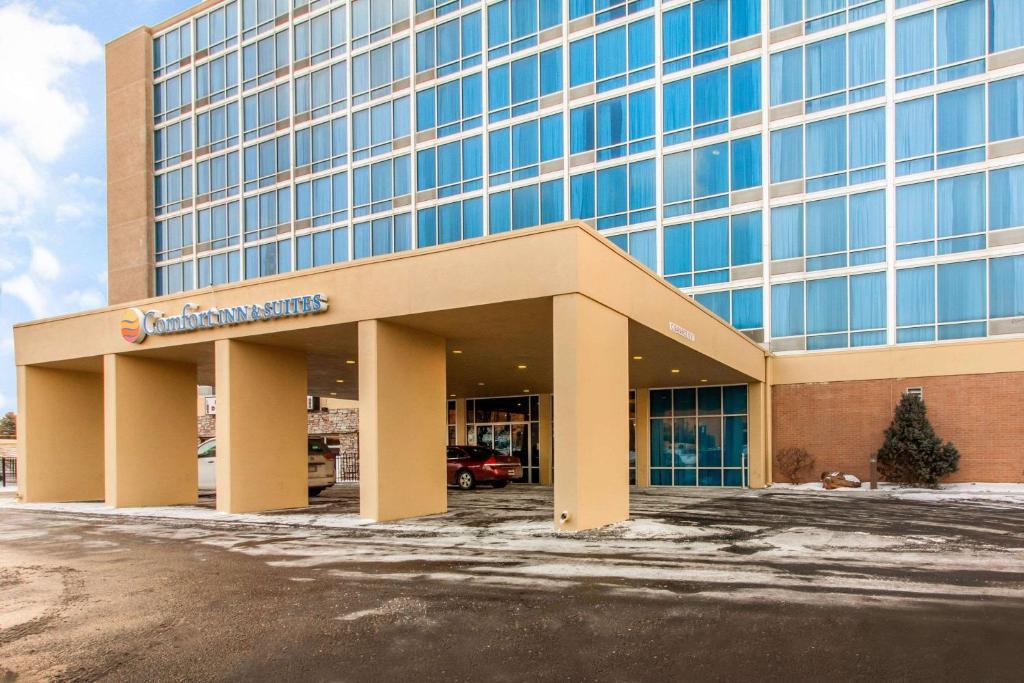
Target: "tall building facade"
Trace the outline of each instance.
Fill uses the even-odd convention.
[[[1024,3],[1019,0],[408,0],[209,0],[155,27],[141,27],[107,46],[109,287],[111,304],[192,292],[199,301],[211,286],[242,282],[257,290],[279,273],[319,273],[318,267],[419,250],[571,219],[579,220],[754,341],[766,355],[763,399],[741,402],[742,377],[710,382],[693,367],[631,385],[631,482],[659,485],[741,485],[770,479],[770,466],[749,467],[758,437],[769,455],[791,445],[815,451],[822,465],[864,474],[902,392],[924,393],[938,430],[965,452],[961,480],[1019,480],[1021,428],[1010,418],[1024,387],[1024,46]],[[452,397],[449,436],[522,451],[526,481],[550,481],[548,393],[538,393],[536,380],[526,396],[472,388]]]
[[[571,218],[588,220],[615,244],[774,351],[813,350],[981,337],[1024,331],[1024,63],[1024,4],[1016,0],[698,0],[694,2],[517,0],[433,3],[428,0],[240,0],[204,4],[152,31],[152,137],[151,292],[159,295],[491,234]]]

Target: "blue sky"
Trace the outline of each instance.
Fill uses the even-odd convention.
[[[106,297],[104,44],[138,26],[155,24],[194,4],[199,0],[0,0],[0,163],[0,414],[16,408],[16,383],[11,326],[17,322],[105,305]]]

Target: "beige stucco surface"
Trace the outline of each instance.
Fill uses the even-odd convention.
[[[568,294],[554,298],[554,441],[559,446],[554,465],[554,521],[557,528],[575,531],[589,529],[628,519],[628,462],[622,455],[628,452],[628,352],[628,321],[624,316],[580,294]]]
[[[216,383],[218,395],[216,476],[217,486],[217,510],[224,512],[235,513],[304,507],[308,505],[306,388],[306,358],[301,354],[267,346],[223,339],[216,344]]]
[[[769,360],[772,384],[791,384],[967,374],[982,374],[1024,371],[1024,339],[990,339],[975,341],[965,341],[920,345],[910,345],[795,355],[774,355]]]
[[[370,320],[359,322],[360,363],[360,515],[378,522],[447,512],[446,458],[447,429],[445,391],[445,346],[443,338],[388,322]]]
[[[105,501],[114,508],[197,503],[197,424],[194,407],[196,371],[195,365],[111,354],[104,358],[102,430],[93,425],[89,431],[104,434],[105,450]]]
[[[108,299],[111,304],[149,297],[153,294],[153,152],[152,129],[153,113],[152,34],[143,26],[111,42],[106,49],[106,84]]]
[[[104,498],[103,374],[94,372],[63,371],[37,367],[18,367],[18,493],[23,502],[96,501]]]

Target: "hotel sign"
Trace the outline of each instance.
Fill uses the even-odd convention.
[[[140,344],[148,337],[193,332],[243,324],[247,324],[322,313],[328,309],[328,297],[321,293],[273,300],[257,304],[246,304],[222,308],[213,307],[205,310],[193,303],[186,303],[179,315],[167,316],[157,310],[142,311],[138,308],[127,309],[120,323],[121,336],[126,342]]]
[[[673,333],[678,335],[686,339],[691,342],[695,342],[697,336],[691,331],[681,326],[674,322],[669,322],[669,330]]]

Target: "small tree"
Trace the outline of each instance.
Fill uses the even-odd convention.
[[[890,482],[908,485],[936,486],[940,478],[958,470],[959,453],[952,443],[944,443],[935,433],[926,415],[926,406],[918,394],[904,394],[896,409],[892,423],[885,431],[885,440],[877,455],[879,473]]]
[[[803,448],[790,447],[780,450],[776,455],[776,460],[780,471],[791,483],[796,484],[802,483],[803,475],[811,471],[815,463],[815,457]]]
[[[0,437],[14,437],[16,434],[16,416],[14,412],[9,412],[0,417]]]

